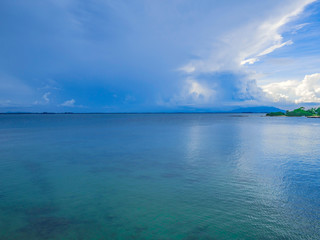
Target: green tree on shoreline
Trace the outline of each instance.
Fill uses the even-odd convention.
[[[316,117],[319,116],[320,118],[320,107],[316,108],[312,108],[307,110],[303,107],[302,107],[295,109],[291,111],[287,110],[285,113],[281,112],[271,112],[266,114],[266,116],[288,116],[299,117],[304,116],[308,117],[312,116]]]

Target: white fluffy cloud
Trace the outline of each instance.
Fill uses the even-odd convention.
[[[259,56],[263,56],[271,53],[275,50],[284,46],[285,46],[293,44],[294,43],[290,40],[288,41],[287,41],[283,43],[279,43],[272,46],[268,48],[259,54],[257,55]]]
[[[258,61],[260,57],[271,53],[277,49],[294,43],[290,40],[283,42],[283,38],[281,34],[285,25],[294,19],[301,14],[306,6],[315,1],[316,0],[303,0],[305,1],[294,2],[285,9],[285,12],[276,16],[271,17],[258,25],[247,26],[247,29],[242,30],[246,32],[249,30],[253,32],[253,35],[247,40],[243,40],[243,50],[240,55],[241,57],[240,64],[243,65],[247,64],[252,64]],[[300,28],[304,27],[307,24],[300,24]]]
[[[320,103],[320,73],[316,73],[311,75],[306,75],[302,81],[292,80],[281,82],[268,84],[263,86],[261,86],[264,92],[275,102],[299,103]]]
[[[284,5],[280,4],[272,10],[268,11],[261,17],[256,17],[255,21],[251,22],[245,22],[235,28],[230,28],[228,31],[222,32],[211,46],[207,47],[202,56],[196,60],[192,60],[178,69],[188,74],[192,73],[237,70],[241,69],[241,66],[247,64],[253,64],[258,61],[264,56],[271,53],[277,49],[293,44],[293,40],[284,41],[282,34],[284,31],[284,26],[298,17],[303,11],[306,6],[315,1],[316,0],[302,0],[298,1],[292,1]],[[301,29],[306,24],[301,24],[300,27]]]
[[[72,100],[68,100],[61,104],[61,106],[70,107],[74,107],[75,101],[74,99],[70,99]]]
[[[206,101],[210,99],[213,95],[214,94],[214,90],[209,88],[206,86],[202,85],[198,82],[194,80],[189,80],[188,82],[188,86],[187,91],[188,95],[192,96],[195,100],[199,100],[200,99]]]
[[[176,105],[200,105],[214,102],[215,92],[215,90],[210,86],[206,85],[206,84],[191,78],[190,78],[186,80],[186,83],[180,94],[175,96],[171,99],[171,104]]]
[[[50,101],[49,96],[52,94],[50,92],[46,92],[43,96],[44,97],[42,97],[45,102],[45,103],[49,103]]]
[[[288,23],[294,21],[303,11],[307,5],[316,0],[302,0],[300,1],[291,1],[284,5],[280,4],[260,17],[256,16],[255,21],[242,23],[236,28],[231,28],[224,32],[220,32],[219,40],[215,39],[215,42],[209,47],[197,58],[191,60],[178,69],[186,75],[186,86],[182,91],[180,99],[193,99],[195,103],[199,102],[213,104],[220,100],[225,101],[229,100],[234,102],[239,101],[266,101],[265,94],[274,101],[297,102],[301,102],[305,101],[310,102],[317,100],[316,94],[311,95],[305,91],[306,86],[301,87],[299,91],[295,89],[298,82],[292,81],[288,81],[284,83],[280,83],[265,85],[262,91],[250,77],[252,73],[248,74],[247,69],[244,65],[251,65],[259,61],[265,56],[283,47],[292,45],[293,41],[282,36],[288,29],[285,29]],[[240,77],[235,80],[226,79],[220,80],[214,78],[203,80],[201,76],[206,75],[223,73],[226,72],[231,72]],[[226,93],[222,98],[219,91],[232,91],[234,96],[225,97]],[[202,94],[198,94],[196,83],[201,83]],[[297,29],[304,27],[307,24],[300,24]],[[193,78],[194,89],[189,79]],[[223,84],[227,81],[232,82],[232,84]],[[204,88],[209,92],[205,93]]]
[[[259,61],[259,58],[257,58],[271,53],[277,49],[282,47],[285,46],[293,44],[292,40],[289,40],[283,43],[277,43],[272,46],[271,46],[264,50],[260,53],[256,57],[243,60],[242,60],[240,64],[242,65],[249,64],[253,64],[258,61]]]

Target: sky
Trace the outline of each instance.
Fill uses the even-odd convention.
[[[287,109],[320,105],[320,2],[315,0],[269,0],[265,1],[247,0],[129,0],[94,0],[90,1],[78,0],[1,0],[0,5],[0,112],[24,111],[29,112],[153,112],[196,111],[227,111],[238,107],[272,106]]]

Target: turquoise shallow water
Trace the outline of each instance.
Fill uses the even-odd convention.
[[[256,114],[88,114],[57,115],[0,115],[0,239],[136,239],[320,239],[320,120],[303,118],[271,118]]]

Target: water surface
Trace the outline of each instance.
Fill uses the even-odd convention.
[[[303,118],[272,118],[257,114],[125,114],[15,115],[0,115],[0,239],[93,239],[227,239],[320,239],[320,120]]]

